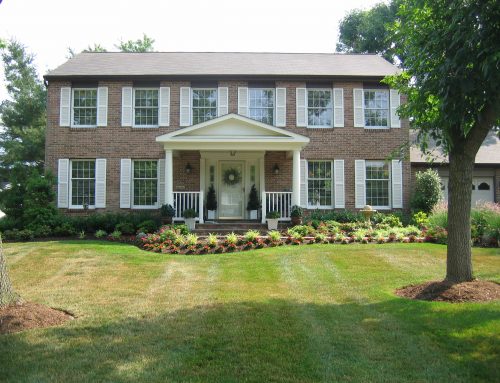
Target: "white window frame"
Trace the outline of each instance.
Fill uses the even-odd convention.
[[[391,125],[391,117],[390,110],[391,112],[390,99],[390,90],[381,88],[375,89],[377,88],[371,89],[373,88],[367,89],[363,88],[362,96],[363,116],[363,124],[365,129],[390,129]],[[387,94],[387,102],[388,104],[387,109],[383,108],[366,108],[365,103],[365,92],[383,92]],[[374,110],[387,110],[387,126],[367,126],[366,123],[366,114],[365,116],[366,109]]]
[[[132,209],[138,209],[136,210],[145,209],[145,210],[152,209],[158,209],[159,207],[160,189],[159,191],[160,186],[159,167],[159,161],[154,159],[132,159],[131,164],[130,189],[131,187],[130,196],[131,199],[130,204]],[[157,182],[157,201],[155,205],[134,205],[134,184],[135,180],[134,173],[135,163],[140,161],[146,161],[155,162],[156,160],[157,166],[157,174],[156,178]],[[151,179],[149,178],[139,178],[142,179]]]
[[[160,99],[160,89],[155,87],[133,87],[132,90],[132,127],[137,128],[157,128],[159,127]],[[158,95],[158,104],[157,108],[158,118],[158,123],[155,125],[136,125],[135,120],[136,107],[135,103],[136,95],[136,90],[153,90],[157,91]]]
[[[334,160],[306,160],[306,178],[307,200],[307,209],[329,210],[334,208]],[[309,200],[309,179],[310,181],[309,174],[309,162],[319,162],[330,163],[331,171],[331,199],[332,205],[310,205]],[[328,180],[325,177],[324,180]]]
[[[83,87],[79,87],[77,88],[71,88],[71,118],[70,127],[75,128],[97,128],[98,112],[98,105],[99,101],[98,96],[98,88],[96,87],[89,87],[87,88]],[[96,94],[96,124],[94,125],[78,125],[74,123],[74,108],[75,110],[74,103],[75,97],[74,95],[75,91],[81,91],[83,90],[95,90]]]
[[[251,90],[271,91],[272,92],[273,106],[272,108],[273,112],[272,122],[271,124],[258,120],[254,120],[274,126],[276,125],[276,93],[275,88],[270,88],[252,87],[248,87],[248,114],[247,112],[248,118],[254,118],[250,117],[251,113],[250,114],[251,108],[252,110],[250,99],[250,94]],[[259,107],[261,108],[253,108],[254,109],[271,109],[269,108]]]
[[[388,210],[392,209],[392,197],[391,193],[392,189],[392,179],[391,168],[390,163],[387,162],[383,160],[365,160],[365,174],[367,174],[366,169],[369,163],[382,163],[388,167],[388,175],[389,175],[387,180],[388,186],[388,201],[389,205],[387,206],[376,206],[372,205],[372,208],[378,210]],[[382,179],[369,179],[365,176],[365,200],[366,204],[368,204],[367,197],[367,181],[369,180],[373,181],[374,180],[378,180],[382,181]]]
[[[208,120],[194,123],[194,109],[195,109],[193,101],[194,99],[194,95],[195,91],[201,90],[202,91],[206,90],[215,91],[215,116],[213,119],[217,118],[218,114],[218,89],[217,87],[213,88],[208,87],[206,88],[202,88],[199,87],[195,88],[191,88],[190,91],[190,99],[191,107],[190,105],[191,119],[191,125],[195,125],[203,122],[210,121]],[[203,108],[196,107],[196,109],[201,109]]]
[[[72,188],[73,176],[72,167],[74,162],[83,162],[94,161],[94,205],[90,205],[89,204],[88,209],[95,209],[96,189],[97,184],[96,179],[96,159],[91,158],[89,159],[70,159],[69,174],[69,183],[68,187],[69,191],[69,205],[68,203],[69,209],[82,209],[85,207],[82,205],[73,205],[72,196],[73,186]],[[79,178],[77,179],[81,179],[83,178]]]
[[[306,88],[306,118],[307,128],[316,129],[326,129],[333,128],[334,124],[334,110],[333,89],[329,88]],[[310,125],[309,122],[309,115],[308,113],[309,109],[309,91],[327,91],[330,93],[331,105],[331,124],[329,125]],[[313,109],[319,109],[314,107],[313,107]]]

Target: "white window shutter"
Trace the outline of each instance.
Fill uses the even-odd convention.
[[[122,87],[122,114],[121,118],[122,126],[132,126],[133,120],[133,87]]]
[[[218,100],[217,104],[218,108],[218,117],[221,116],[225,115],[229,113],[228,104],[228,87],[218,87]]]
[[[96,159],[95,180],[95,208],[106,208],[106,159],[99,158]]]
[[[400,105],[400,95],[398,91],[391,88],[390,93],[390,126],[393,128],[401,128],[401,124],[400,119],[396,111]]]
[[[364,115],[364,93],[362,88],[357,88],[353,89],[353,98],[354,120],[354,127],[363,127],[365,126]]]
[[[180,126],[187,126],[191,125],[191,87],[181,87],[180,90]]]
[[[296,127],[307,127],[307,88],[296,88]]]
[[[403,188],[402,165],[402,161],[398,160],[392,160],[392,169],[391,173],[392,185],[392,202],[393,200],[392,207],[395,208],[403,208]]]
[[[170,126],[170,87],[160,87],[159,92],[159,126]]]
[[[166,203],[165,184],[165,159],[160,159],[158,162],[158,181],[159,179],[158,186],[159,187],[158,194],[158,202],[159,206],[161,206]]]
[[[97,126],[103,126],[103,127],[107,126],[108,104],[108,87],[98,87],[97,92]]]
[[[285,127],[286,125],[286,88],[276,88],[276,120],[275,125],[278,127]]]
[[[58,208],[68,208],[69,196],[69,159],[58,159],[58,191],[57,204]]]
[[[334,160],[334,190],[335,208],[345,208],[345,192],[344,169],[344,160]]]
[[[131,168],[132,166],[131,159],[121,159],[120,182],[120,208],[131,208]]]
[[[238,87],[238,114],[242,116],[248,116],[248,88],[246,87]]]
[[[334,88],[333,91],[334,121],[334,127],[344,127],[344,97],[343,88]]]
[[[355,160],[355,208],[363,208],[366,204],[366,195],[365,191],[366,187],[366,173],[365,160]]]
[[[300,160],[300,205],[305,208],[307,208],[308,204],[308,197],[307,193],[308,189],[307,180],[307,161],[305,160]]]
[[[59,124],[60,126],[69,127],[71,123],[71,87],[62,87],[60,91],[60,119]]]

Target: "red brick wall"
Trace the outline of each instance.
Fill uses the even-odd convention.
[[[169,86],[171,94],[170,117],[170,127],[154,128],[134,128],[121,126],[121,87],[133,85],[125,81],[100,81],[99,86],[108,86],[108,126],[96,128],[68,128],[59,126],[59,107],[60,87],[72,85],[68,82],[58,81],[50,81],[48,89],[48,122],[46,140],[46,166],[57,174],[57,159],[62,158],[107,158],[107,209],[114,210],[119,209],[119,178],[121,158],[144,159],[158,159],[164,157],[164,149],[154,141],[157,136],[179,129],[179,94],[181,86],[190,86],[189,81],[161,81],[161,86]],[[371,130],[353,127],[353,88],[363,87],[363,82],[343,81],[332,82],[332,87],[344,87],[344,106],[345,128],[319,129],[297,128],[295,114],[295,88],[307,85],[304,81],[276,81],[276,87],[287,87],[287,129],[310,138],[311,142],[301,153],[302,159],[345,159],[345,182],[346,208],[354,209],[354,160],[359,159],[385,159],[409,139],[408,121],[403,120],[401,129]],[[265,159],[266,175],[266,189],[270,191],[291,190],[292,162],[285,152],[268,152]],[[180,152],[174,159],[174,190],[182,189],[187,191],[199,189],[199,154],[195,152]],[[248,82],[241,80],[223,80],[218,85],[229,87],[229,113],[237,113],[237,90],[239,86],[245,86]],[[404,206],[408,207],[410,192],[410,162],[404,159],[403,173]],[[280,168],[280,173],[277,177],[271,172],[276,162]],[[188,162],[193,169],[190,175],[185,174],[185,167]]]

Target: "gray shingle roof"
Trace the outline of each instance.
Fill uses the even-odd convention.
[[[58,77],[101,76],[161,76],[206,75],[293,76],[340,76],[381,77],[398,73],[398,68],[377,55],[310,53],[216,53],[173,52],[133,53],[110,52],[108,53],[81,53],[47,74],[45,78]]]
[[[500,139],[495,131],[491,131],[485,139],[476,156],[475,161],[476,164],[496,164],[500,165]],[[426,163],[430,156],[425,156],[418,147],[412,146],[410,150],[410,159],[412,163]],[[430,157],[436,162],[441,163],[441,162],[448,163],[448,156],[444,155],[441,149],[430,143],[429,148],[431,155]],[[415,132],[411,132],[410,135],[412,140],[414,140],[416,136]]]

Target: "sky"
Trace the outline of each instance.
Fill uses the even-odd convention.
[[[355,8],[365,9],[383,0],[167,0],[141,0],[137,1],[123,0],[0,0],[0,39],[15,38],[26,46],[35,56],[35,60],[40,76],[66,62],[69,46],[78,52],[95,43],[100,44],[110,50],[117,50],[114,46],[121,40],[137,39],[144,33],[155,39],[155,51],[248,51],[271,52],[334,52],[338,37],[338,23],[349,10]],[[6,93],[1,72],[0,99],[5,99]]]

